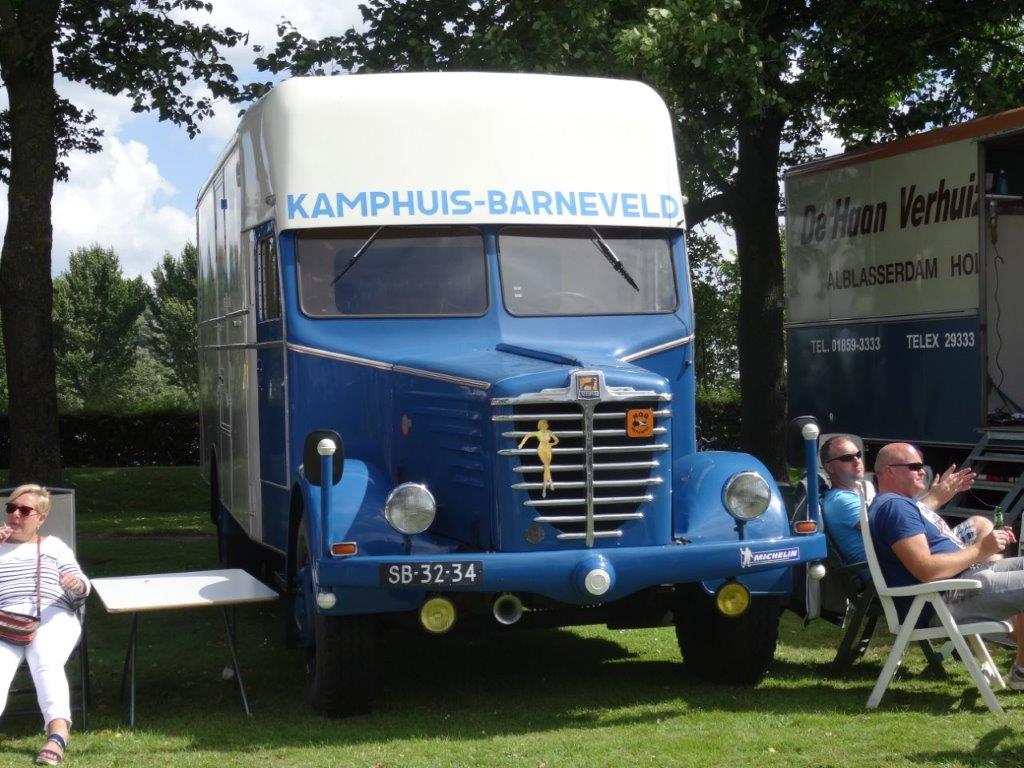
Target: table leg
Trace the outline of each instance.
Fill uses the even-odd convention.
[[[121,682],[121,702],[124,700],[126,682],[130,683],[130,691],[129,720],[130,728],[134,729],[135,723],[136,701],[136,664],[138,629],[138,614],[133,612],[132,627],[130,633]]]
[[[241,671],[237,656],[235,645],[235,626],[233,609],[223,605],[222,609],[225,621],[227,641],[231,656],[233,667],[239,690],[245,714],[251,718],[252,713],[245,689]]]

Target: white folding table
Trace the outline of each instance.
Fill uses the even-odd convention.
[[[237,605],[275,600],[278,594],[241,569],[224,569],[203,571],[100,578],[91,579],[92,586],[109,613],[132,613],[133,617],[122,677],[122,700],[126,680],[130,677],[130,726],[134,729],[136,712],[136,665],[138,634],[138,615],[142,612],[218,606],[223,612],[229,650],[245,714],[251,716],[251,710],[244,686],[235,646],[235,625],[232,608]]]

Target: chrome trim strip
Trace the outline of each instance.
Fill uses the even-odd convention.
[[[479,389],[487,390],[491,387],[491,383],[432,371],[407,367],[361,357],[340,353],[288,342],[287,348],[297,353],[369,367],[380,370],[438,380]]]
[[[694,341],[695,333],[690,335],[676,340],[635,352],[620,358],[621,362],[630,363],[636,360],[657,354],[664,351],[686,345]]]
[[[265,480],[261,478],[260,482],[261,484],[288,491],[292,488],[288,485],[280,484],[269,480]]]
[[[251,310],[248,308],[242,308],[244,309],[235,310],[226,314],[206,319],[199,322],[198,325],[202,325],[211,324],[221,320],[227,319],[235,316],[248,314]]]
[[[297,344],[293,342],[287,342],[287,350],[301,354],[305,354],[316,357],[360,365],[386,371],[391,371],[393,367],[392,364],[320,349]]]
[[[621,538],[623,534],[622,530],[616,530],[612,531],[600,531],[593,534],[593,539],[606,538]],[[561,533],[556,536],[557,540],[578,540],[586,538],[586,534],[582,533]]]
[[[235,343],[230,343],[207,345],[201,348],[204,349],[213,349],[222,350],[239,349],[243,350],[248,349],[255,349],[254,344],[247,342],[237,342]]]
[[[488,390],[492,383],[453,375],[396,365],[393,369],[394,372],[451,383],[477,389]]]

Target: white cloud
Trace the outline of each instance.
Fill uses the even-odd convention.
[[[134,141],[123,143],[114,136],[103,139],[104,152],[93,155],[74,153],[68,158],[72,182],[55,185],[53,201],[53,275],[66,269],[71,250],[94,243],[115,249],[126,276],[142,275],[147,277],[166,250],[177,253],[186,242],[195,239],[193,218],[184,211],[161,203],[161,198],[174,191],[150,160],[145,145]],[[0,226],[6,227],[7,201],[5,195],[0,200]]]
[[[185,243],[195,238],[192,216],[179,209],[162,203],[160,199],[175,191],[150,160],[147,147],[138,141],[123,142],[111,135],[103,140],[104,152],[94,155],[76,153],[69,158],[72,183],[56,185],[53,203],[54,237],[54,273],[65,269],[70,251],[94,242],[111,247],[117,252],[126,275],[148,274],[166,249],[176,253]]]

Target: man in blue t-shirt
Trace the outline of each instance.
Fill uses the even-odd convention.
[[[875,466],[879,494],[871,505],[869,521],[878,560],[887,586],[896,587],[958,577],[974,579],[981,583],[981,589],[950,591],[944,596],[950,612],[958,623],[985,620],[1012,620],[1014,629],[1011,635],[1017,646],[1015,661],[1007,680],[1008,687],[1024,691],[1024,557],[991,559],[1016,540],[1009,528],[994,529],[969,544],[962,543],[937,515],[926,515],[914,500],[924,492],[924,464],[916,448],[903,442],[885,445],[879,453]]]
[[[827,533],[844,563],[866,562],[866,558],[859,520],[860,500],[857,484],[864,481],[865,467],[863,453],[849,435],[834,435],[824,442],[819,453],[821,464],[828,478],[830,487],[821,504]],[[952,465],[936,482],[920,502],[934,518],[942,520],[931,511],[939,508],[961,491],[970,488],[976,475],[969,469],[958,471]],[[986,535],[991,529],[991,521],[976,515],[958,526],[953,532],[966,544],[972,543],[977,537]],[[871,503],[874,496],[874,489],[869,482],[866,486],[867,503]],[[863,579],[870,580],[870,575],[866,567],[859,572]]]

